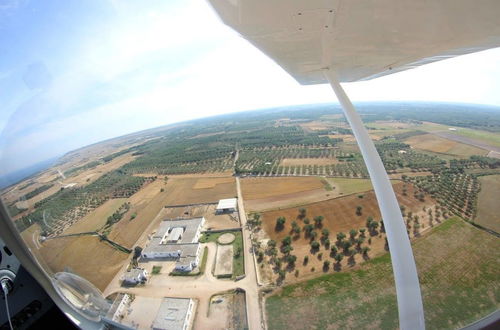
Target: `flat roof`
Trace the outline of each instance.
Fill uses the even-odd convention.
[[[144,269],[142,269],[134,268],[124,273],[123,278],[123,280],[127,280],[131,281],[136,279],[141,275],[144,273]]]
[[[181,241],[178,243],[192,243],[195,237],[198,232],[199,228],[204,220],[204,217],[187,219],[173,220],[165,220],[161,222],[155,234],[153,234],[153,238],[163,238],[170,228],[175,228],[180,227],[184,228],[184,230]]]
[[[228,209],[232,208],[236,209],[237,203],[237,198],[232,198],[228,199],[220,199],[216,209]]]
[[[183,329],[184,324],[191,300],[190,298],[174,298],[168,297],[163,299],[161,303],[155,319],[153,323],[153,329],[167,329],[171,330],[178,329]]]
[[[174,243],[166,244],[160,244],[162,238],[153,238],[148,246],[143,250],[142,254],[155,253],[170,253],[180,251],[180,256],[186,256],[195,255],[198,250],[199,243],[188,243],[178,244]]]
[[[167,241],[175,241],[177,242],[182,236],[184,232],[184,228],[182,227],[174,227],[168,235],[167,237]]]

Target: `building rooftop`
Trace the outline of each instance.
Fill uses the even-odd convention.
[[[198,232],[200,227],[204,221],[203,217],[198,218],[175,220],[165,220],[161,222],[159,228],[153,236],[153,238],[159,238],[161,239],[168,233],[169,229],[182,228],[184,228],[184,232],[182,234],[182,238],[179,243],[192,243]],[[170,240],[170,238],[167,239]]]
[[[184,228],[182,227],[173,227],[170,232],[166,238],[167,242],[175,242],[179,241],[182,237],[184,232]]]
[[[181,252],[181,256],[185,256],[196,255],[198,248],[199,243],[188,243],[178,244],[174,243],[166,244],[160,244],[162,238],[153,238],[148,246],[144,249],[142,253],[145,254],[156,252],[164,252],[164,253],[180,251]]]
[[[144,270],[139,268],[134,268],[124,273],[123,278],[124,281],[135,281],[139,276],[143,274]]]
[[[172,298],[164,298],[162,301],[153,324],[153,329],[183,329],[184,323],[188,312],[191,299],[187,298]]]
[[[233,208],[236,209],[237,205],[237,198],[232,198],[228,199],[220,199],[216,209],[218,210],[225,209],[229,209]]]

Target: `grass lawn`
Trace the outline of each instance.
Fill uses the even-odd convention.
[[[152,275],[155,275],[160,274],[162,267],[163,266],[153,266],[152,271]]]
[[[425,308],[426,327],[430,329],[450,329],[464,326],[496,310],[500,305],[500,281],[498,277],[500,253],[498,238],[474,227],[458,218],[451,218],[423,237],[414,242],[413,247],[417,263]],[[338,328],[389,328],[394,329],[398,327],[398,319],[392,270],[389,253],[365,263],[356,270],[325,275],[314,279],[284,287],[282,291],[266,299],[266,308],[269,329]]]
[[[231,231],[230,233],[235,234],[235,239],[232,244],[234,253],[233,262],[233,273],[232,277],[233,279],[241,275],[245,275],[244,268],[244,260],[243,239],[241,231],[234,232],[236,231]],[[218,233],[204,233],[199,240],[200,243],[204,243],[213,242],[219,244],[217,241],[218,237],[228,232],[222,232]]]

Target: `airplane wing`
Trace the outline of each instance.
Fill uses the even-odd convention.
[[[409,69],[435,61],[500,46],[500,0],[209,0],[223,21],[271,58],[303,85],[328,83],[321,70],[325,68],[334,68],[341,83],[369,79]]]

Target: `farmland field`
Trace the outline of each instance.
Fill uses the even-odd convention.
[[[107,201],[103,204],[88,214],[73,225],[63,232],[63,234],[67,234],[88,232],[97,230],[104,226],[108,217],[112,215],[122,204],[126,202],[127,198],[118,198],[116,199],[111,199]]]
[[[261,211],[280,208],[284,208],[328,199],[336,196],[335,192],[326,190],[320,177],[294,177],[246,178],[241,181],[244,201],[247,211]]]
[[[158,179],[148,185],[130,197],[128,200],[131,204],[130,210],[123,216],[123,219],[114,225],[109,235],[110,239],[126,247],[131,248],[145,230],[157,216],[164,206],[164,201],[168,195],[167,191],[168,183],[166,186],[163,179]]]
[[[98,237],[88,236],[59,238],[46,241],[40,251],[45,261],[53,272],[57,272],[64,271],[67,267],[73,272],[89,280],[101,290],[103,291],[116,274],[128,256],[127,254],[117,250],[105,243],[100,241]]]
[[[312,220],[314,216],[321,215],[325,217],[324,226],[334,232],[342,231],[346,232],[353,228],[360,228],[365,226],[366,216],[371,216],[376,219],[380,219],[380,213],[376,199],[373,191],[363,193],[361,199],[358,195],[354,195],[303,205],[299,207],[284,209],[267,211],[262,213],[263,221],[263,225],[266,232],[270,234],[272,239],[279,240],[286,236],[291,228],[288,228],[289,223],[285,224],[285,229],[279,232],[274,231],[276,217],[283,216],[290,222],[296,219],[299,212],[299,208],[305,208],[307,212],[305,216]],[[398,200],[400,204],[404,205],[409,209],[418,210],[424,205],[431,205],[435,203],[431,199],[427,199],[424,203],[419,201],[413,197],[413,188],[410,184],[406,197],[401,194],[403,183],[399,183],[394,185]],[[356,207],[359,205],[363,207],[361,216],[355,215]]]
[[[475,222],[500,234],[500,212],[498,211],[498,207],[500,192],[500,175],[481,176],[479,180],[481,184],[481,189],[478,200],[478,213],[475,219]]]
[[[166,189],[168,194],[164,201],[165,205],[173,205],[188,204],[203,203],[216,202],[221,199],[228,198],[236,197],[236,188],[234,178],[230,177],[226,178],[208,177],[179,178],[175,177],[169,177]]]
[[[320,274],[326,270],[321,268],[324,261],[333,262],[334,255],[330,254],[330,245],[334,245],[336,235],[341,232],[349,236],[350,231],[367,227],[367,218],[371,217],[376,221],[380,221],[380,214],[377,202],[373,191],[309,204],[299,207],[261,212],[263,232],[260,236],[262,240],[270,239],[276,242],[281,242],[287,237],[292,237],[291,245],[293,249],[292,253],[298,260],[292,268],[287,270],[290,274],[285,277],[286,284],[305,278]],[[427,230],[432,226],[425,217],[424,206],[426,211],[434,206],[435,201],[430,198],[421,201],[414,197],[414,187],[408,184],[405,189],[403,183],[396,183],[394,187],[400,204],[405,206],[407,212],[411,212],[420,218],[420,228]],[[358,252],[364,247],[369,247],[368,255],[356,254],[351,258],[346,258],[337,264],[337,269],[349,268],[361,263],[368,257],[373,257],[385,252],[385,242],[384,235],[379,229],[365,233],[364,241],[358,245]],[[321,241],[321,246],[317,249],[311,249],[311,242],[315,240]],[[263,275],[269,280],[274,281],[274,276],[267,270],[263,270]],[[278,217],[285,217],[285,222],[282,228],[278,228],[277,221]],[[306,233],[306,227],[312,224],[311,231],[316,234],[315,238]],[[323,217],[322,223],[318,226],[313,221],[318,215]],[[322,234],[324,230],[328,231],[328,238],[330,243],[326,244]],[[295,224],[302,228],[297,235],[293,230]],[[306,210],[303,217],[299,216],[301,207]],[[359,215],[356,210],[357,205],[363,207]],[[410,231],[412,237],[419,234],[414,231]],[[307,262],[302,262],[305,256],[309,258]],[[404,188],[407,192],[405,197],[402,192]],[[291,273],[298,271],[294,278]],[[268,265],[267,260],[263,265]]]
[[[261,199],[293,193],[301,192],[318,189],[322,189],[323,185],[319,177],[284,177],[282,178],[245,178],[241,180],[242,189],[242,193],[245,200]]]
[[[362,179],[340,178],[327,178],[328,181],[336,187],[337,193],[344,195],[348,195],[354,193],[368,191],[373,189],[370,179]]]
[[[498,280],[500,251],[497,238],[466,223],[458,218],[452,218],[434,229],[428,234],[414,242],[413,246],[422,289],[427,329],[454,329],[467,325],[500,307],[500,281]],[[329,328],[333,329],[354,328],[373,328],[396,329],[398,325],[395,291],[389,254],[385,254],[366,263],[353,271],[326,275],[307,281],[284,287],[266,300],[266,309],[269,329],[303,329],[306,325],[310,328]]]
[[[419,135],[411,137],[404,142],[409,144],[414,148],[426,150],[435,152],[446,153],[458,143],[432,134],[426,134],[424,135]]]

